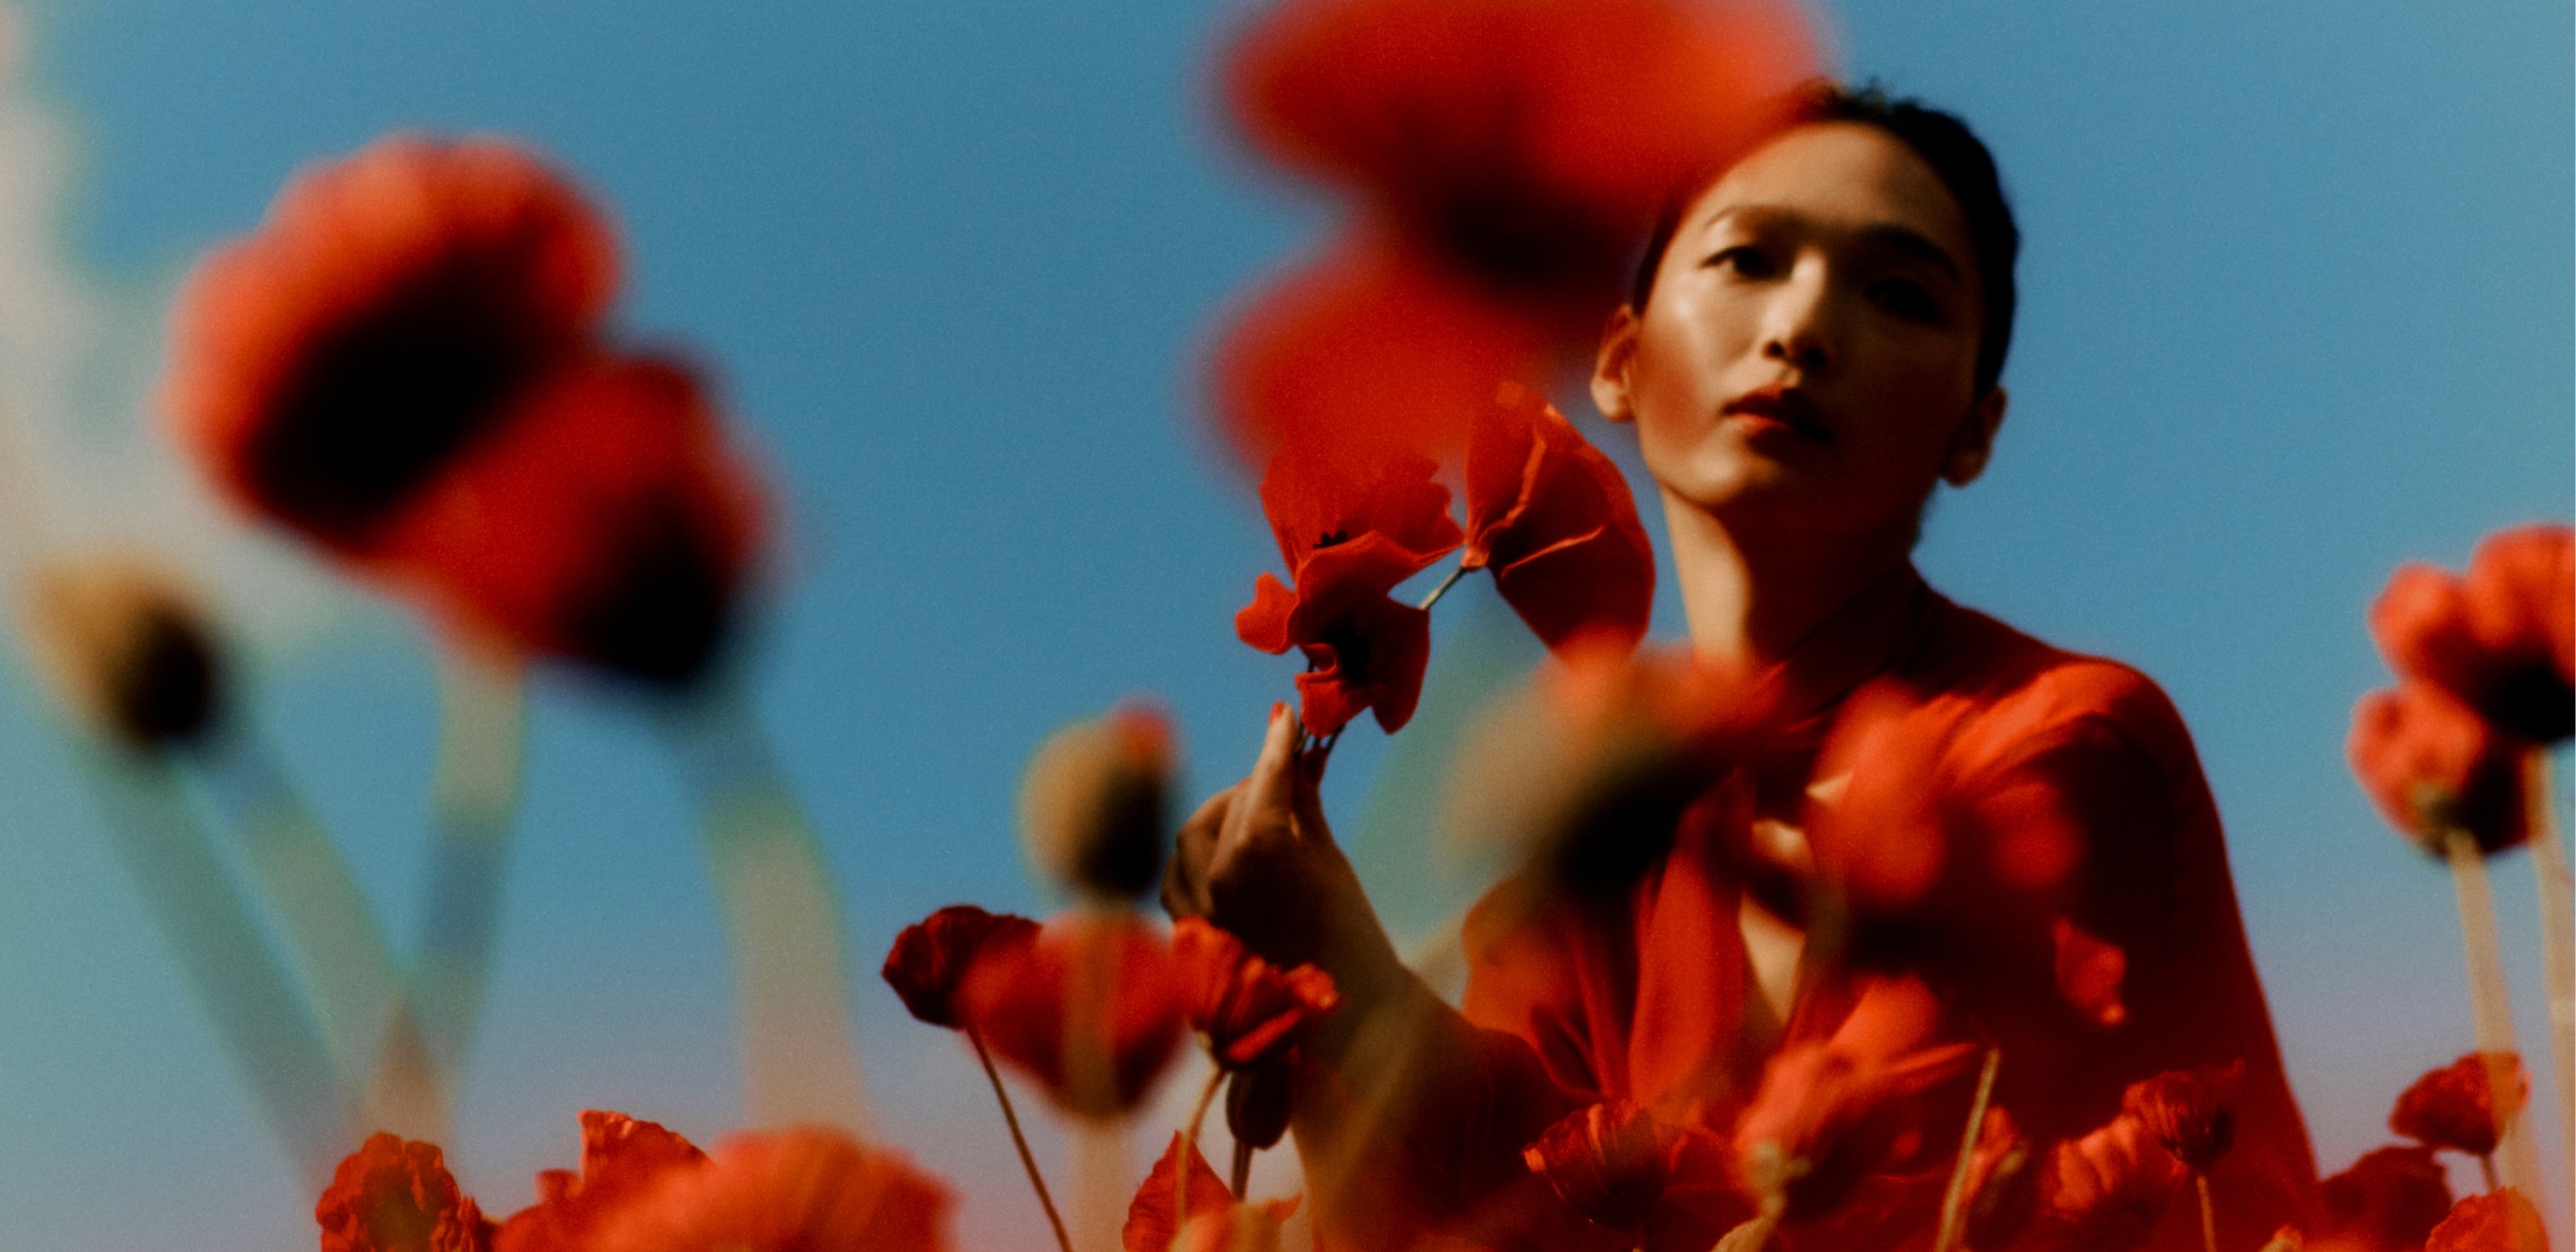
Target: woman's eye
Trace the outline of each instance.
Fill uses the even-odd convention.
[[[1710,257],[1707,263],[1710,267],[1733,270],[1739,276],[1750,278],[1762,278],[1772,276],[1776,271],[1769,258],[1758,249],[1750,245],[1738,245],[1721,250]]]
[[[1940,305],[1924,287],[1910,280],[1888,279],[1873,285],[1869,290],[1870,298],[1882,308],[1906,320],[1935,324],[1943,320]]]

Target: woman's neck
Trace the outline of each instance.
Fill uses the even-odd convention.
[[[1746,673],[1781,662],[1837,612],[1909,564],[1911,534],[1740,534],[1702,507],[1666,491],[1664,500],[1676,571],[1695,652],[1705,660]]]

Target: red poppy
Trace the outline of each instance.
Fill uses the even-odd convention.
[[[1171,939],[1191,1027],[1208,1037],[1212,1056],[1221,1067],[1240,1071],[1278,1061],[1295,1043],[1306,1025],[1334,1009],[1340,1003],[1331,977],[1309,964],[1283,970],[1249,951],[1238,938],[1198,917],[1176,921]]]
[[[1030,856],[1055,882],[1078,894],[1120,902],[1143,895],[1160,883],[1164,852],[1172,840],[1167,805],[1175,763],[1175,737],[1168,719],[1152,705],[1130,702],[1100,718],[1078,722],[1053,734],[1032,757],[1022,779],[1020,814]]]
[[[181,444],[242,505],[343,552],[363,553],[383,525],[465,450],[503,424],[518,390],[590,339],[617,288],[616,244],[597,210],[538,157],[494,139],[447,142],[403,134],[378,141],[343,161],[305,170],[282,191],[259,231],[208,253],[192,273],[174,306],[163,406]]]
[[[742,1135],[724,1142],[704,1164],[672,1173],[603,1222],[589,1252],[944,1252],[953,1246],[947,1232],[956,1200],[948,1187],[893,1150],[866,1146],[836,1130],[806,1127],[779,1132]]]
[[[322,1252],[484,1252],[491,1247],[494,1228],[471,1197],[464,1196],[444,1165],[437,1145],[404,1140],[382,1132],[369,1137],[358,1150],[343,1159],[315,1207]]]
[[[1767,1062],[1760,1085],[1738,1120],[1734,1135],[1735,1156],[1748,1193],[1785,1192],[1788,1217],[1799,1220],[1832,1211],[1868,1176],[1904,1169],[1927,1144],[1920,1132],[1925,1093],[1963,1071],[1976,1050],[1969,1044],[1934,1045],[1928,1042],[1940,1005],[1927,988],[1913,978],[1872,978],[1859,994],[1854,1010],[1831,1038],[1786,1046]]]
[[[1270,461],[1260,491],[1264,513],[1292,581],[1303,587],[1310,569],[1320,564],[1338,566],[1333,576],[1387,590],[1461,546],[1464,534],[1449,514],[1450,491],[1436,481],[1437,466],[1422,455],[1400,452],[1360,460],[1347,452],[1310,444],[1277,455]]]
[[[2448,830],[2465,829],[2488,853],[2518,844],[2527,838],[2519,758],[2522,749],[2446,691],[2428,683],[2409,681],[2395,689],[2370,692],[2357,704],[2347,754],[2364,789],[2392,824],[2440,856],[2440,841]]]
[[[992,914],[968,903],[945,907],[899,933],[880,972],[916,1020],[946,1029],[962,1029],[965,1024],[958,999],[972,969],[981,957],[1033,944],[1041,928],[1033,920],[1013,914]]]
[[[1626,481],[1616,465],[1584,439],[1551,405],[1519,385],[1505,382],[1492,403],[1483,407],[1470,436],[1466,457],[1467,539],[1463,567],[1492,570],[1500,594],[1552,651],[1581,635],[1598,632],[1635,644],[1647,630],[1655,579],[1654,555]]]
[[[504,426],[466,451],[385,534],[377,556],[465,634],[510,650],[572,657],[666,685],[684,683],[703,671],[727,636],[764,530],[764,503],[758,483],[728,451],[717,415],[695,374],[673,361],[592,355],[527,385]]]
[[[1286,272],[1235,312],[1210,351],[1211,402],[1228,444],[1246,467],[1259,470],[1287,448],[1330,449],[1347,464],[1363,465],[1398,454],[1447,458],[1463,445],[1471,417],[1490,398],[1497,380],[1526,372],[1546,357],[1548,337],[1376,234],[1362,234]]]
[[[2546,1229],[2535,1206],[2517,1190],[2509,1187],[2462,1199],[2426,1239],[2425,1252],[2548,1252]]]
[[[1185,1138],[1177,1132],[1132,1199],[1122,1231],[1122,1246],[1126,1252],[1170,1252],[1179,1236],[1181,1226],[1175,1211],[1180,1164]],[[1234,1205],[1235,1198],[1225,1182],[1193,1145],[1188,1151],[1188,1207],[1190,1215],[1223,1214]]]
[[[2446,1148],[2482,1157],[2491,1155],[2529,1097],[2529,1078],[2518,1055],[2472,1052],[2445,1066],[2423,1074],[2399,1096],[2388,1119],[2391,1131],[2434,1148]],[[2506,1076],[2506,1103],[2500,1115],[2496,1107],[2494,1074],[2500,1069]]]
[[[2126,955],[2122,949],[2087,932],[2062,916],[2052,924],[2055,974],[2059,992],[2066,1002],[2089,1021],[2103,1027],[2117,1026],[2127,1018],[2122,993],[2126,971]]]
[[[1797,12],[1788,5],[1642,0],[1285,0],[1244,30],[1223,72],[1230,109],[1252,143],[1288,167],[1352,189],[1438,262],[1510,298],[1560,301],[1546,312],[1560,319],[1593,319],[1615,288],[1626,254],[1668,198],[1752,137],[1778,92],[1813,75],[1817,61]]]
[[[2421,1248],[2431,1231],[2446,1217],[2454,1204],[2446,1172],[2428,1146],[2387,1146],[2365,1154],[2347,1170],[2322,1180],[2319,1201],[2325,1217],[2324,1237],[2356,1242],[2370,1251]]]
[[[2204,1174],[2234,1146],[2237,1096],[2242,1083],[2245,1063],[2240,1059],[2222,1067],[2213,1066],[2184,1071],[2169,1071],[2128,1086],[2123,1096],[2123,1112],[2138,1119],[2161,1144],[2192,1171]]]
[[[1063,1109],[1079,1116],[1108,1119],[1135,1109],[1173,1056],[1185,1027],[1182,979],[1169,947],[1144,920],[1128,914],[1084,911],[1049,922],[1031,944],[1013,946],[976,963],[963,987],[964,1021],[986,1041],[997,1056],[1034,1078]]]
[[[545,1170],[537,1175],[538,1202],[504,1221],[493,1244],[494,1252],[587,1252],[590,1238],[607,1222],[667,1178],[704,1164],[708,1158],[686,1139],[657,1124],[616,1113],[592,1110],[580,1114],[583,1144],[581,1170]]]
[[[2513,737],[2544,743],[2567,737],[2576,721],[2576,656],[2576,536],[2565,526],[2536,525],[2501,532],[2480,543],[2464,579],[2427,565],[2401,566],[2371,610],[2371,632],[2400,676],[2441,686]]]
[[[2044,1246],[2114,1252],[2140,1247],[2151,1234],[2164,1207],[2189,1177],[2183,1165],[2137,1117],[2125,1113],[2103,1127],[2077,1140],[2064,1141],[2055,1148],[2044,1184],[2040,1220]]]
[[[1677,1174],[1686,1142],[1684,1132],[1655,1118],[1646,1109],[1626,1101],[1611,1101],[1586,1107],[1554,1123],[1522,1152],[1525,1162],[1564,1203],[1591,1222],[1614,1230],[1635,1231],[1642,1227]]]

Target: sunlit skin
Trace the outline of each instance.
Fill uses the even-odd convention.
[[[1664,503],[1694,648],[1714,661],[1757,666],[1779,660],[1836,610],[1906,567],[1922,507],[1937,482],[1965,484],[1982,473],[2007,403],[2002,388],[1976,386],[1983,295],[1964,212],[1927,165],[1900,141],[1864,124],[1826,123],[1794,127],[1740,161],[1688,206],[1644,310],[1619,309],[1605,332],[1591,391],[1610,419],[1633,424]],[[1310,784],[1293,778],[1293,722],[1275,714],[1250,777],[1210,799],[1184,827],[1164,896],[1173,913],[1209,916],[1276,961],[1312,961],[1334,975],[1348,1000],[1365,1001],[1406,976],[1329,830]]]
[[[1741,160],[1688,207],[1662,260],[1646,309],[1616,311],[1605,334],[1591,388],[1597,405],[1611,420],[1632,423],[1663,500],[1694,645],[1711,660],[1773,662],[1861,589],[1905,565],[1923,504],[1938,480],[1962,486],[1982,473],[2008,400],[2002,387],[1978,388],[1975,376],[1984,302],[1966,217],[1927,164],[1896,138],[1862,123],[1827,123],[1796,128]]]

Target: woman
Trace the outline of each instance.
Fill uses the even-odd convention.
[[[1983,471],[2008,404],[1999,376],[2012,324],[2017,234],[1985,148],[1951,116],[1869,94],[1819,88],[1776,131],[1686,202],[1658,235],[1600,347],[1591,393],[1607,418],[1633,425],[1665,508],[1694,651],[1783,693],[1781,747],[1733,770],[1746,806],[1731,835],[1684,836],[1611,908],[1511,913],[1485,906],[1467,927],[1472,968],[1463,1013],[1441,1004],[1398,960],[1329,832],[1288,716],[1276,712],[1252,776],[1213,799],[1184,827],[1165,896],[1174,914],[1206,914],[1276,960],[1317,962],[1337,978],[1348,1005],[1301,1069],[1295,1126],[1325,1247],[1408,1247],[1437,1232],[1500,1246],[1586,1246],[1601,1239],[1532,1183],[1519,1151],[1566,1111],[1616,1097],[1725,1139],[1764,1092],[1765,1061],[1852,1030],[1889,970],[1928,998],[1914,1045],[1958,1041],[2000,1053],[1995,1100],[2043,1151],[2110,1121],[2128,1084],[2165,1071],[2244,1061],[2236,1145],[2210,1172],[2221,1246],[2250,1248],[2304,1211],[2314,1168],[2247,949],[2210,796],[2179,718],[2150,680],[2114,663],[2059,652],[1945,600],[1921,583],[1909,555],[1934,484],[1967,485]],[[1938,745],[1929,764],[1965,844],[2058,851],[2044,884],[2003,878],[1972,904],[1978,924],[1909,931],[1872,968],[1808,958],[1799,827],[1871,767],[1820,777],[1819,748],[1859,704],[1894,741]],[[1928,1107],[1909,1192],[1874,1191],[1886,1223],[1867,1233],[1794,1214],[1785,1233],[1796,1247],[1924,1246],[1971,1077],[1955,1074]],[[2063,969],[2068,943],[2112,944],[2127,961],[2112,1004],[2034,993],[2019,971]],[[1742,1201],[1674,1194],[1645,1238],[1652,1246],[1703,1248]],[[2188,1198],[2169,1206],[2147,1247],[2198,1248],[2200,1227]],[[1742,838],[1748,823],[1789,837]]]

